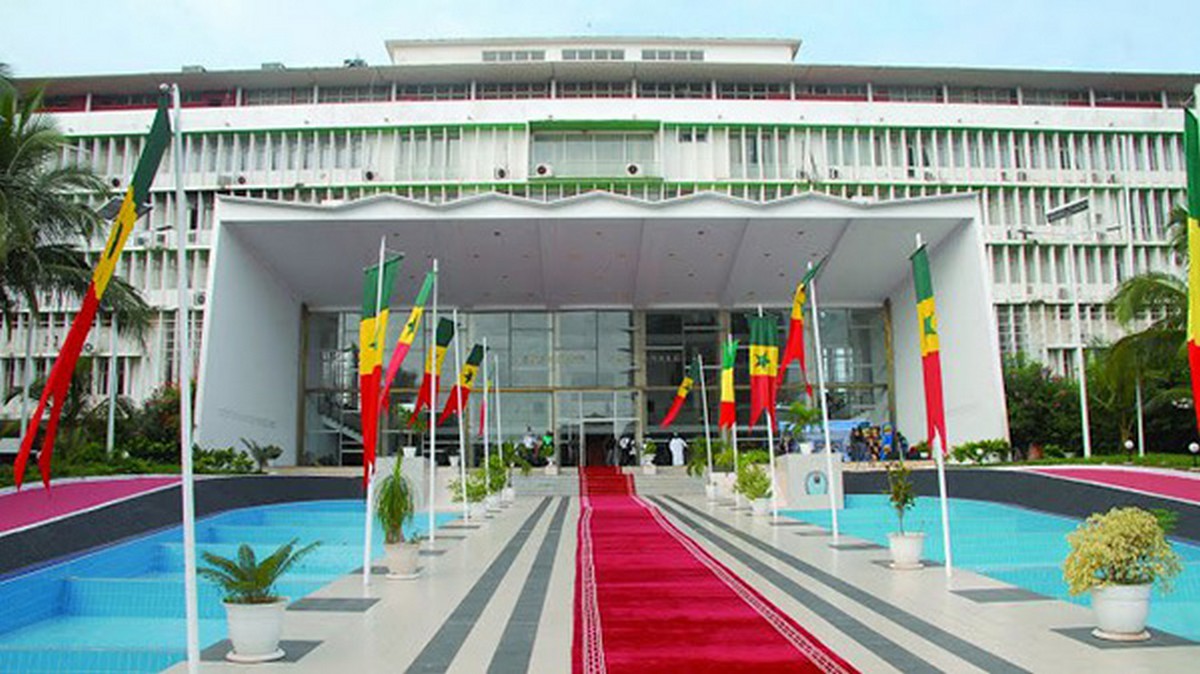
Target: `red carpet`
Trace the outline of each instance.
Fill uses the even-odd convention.
[[[1035,473],[1122,489],[1194,503],[1200,504],[1200,476],[1174,471],[1129,467],[1095,467],[1091,468],[1075,467],[1040,467],[1028,469]]]
[[[855,670],[664,518],[659,510],[635,495],[632,476],[619,474],[615,468],[587,468],[580,471],[582,507],[578,529],[574,638],[572,651],[573,671],[578,674],[613,672],[851,672]]]
[[[29,480],[20,493],[10,488],[0,495],[0,533],[8,532],[84,511],[179,483],[179,476],[157,477],[103,478],[91,478],[76,480],[55,480],[47,492],[38,480]]]

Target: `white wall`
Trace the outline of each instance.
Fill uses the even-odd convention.
[[[203,447],[241,446],[240,438],[282,446],[284,453],[277,463],[291,466],[296,463],[297,427],[297,400],[300,347],[300,300],[260,261],[234,230],[218,222],[210,277],[198,392],[196,441]]]
[[[947,432],[950,446],[973,440],[1009,437],[998,339],[984,255],[981,229],[978,219],[973,219],[948,234],[929,254],[938,323]],[[914,443],[926,439],[926,415],[914,287],[911,272],[889,296],[892,315],[897,418],[899,429]]]

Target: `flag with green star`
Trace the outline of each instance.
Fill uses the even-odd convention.
[[[927,441],[932,447],[935,437],[940,439],[943,455],[947,450],[946,427],[940,361],[940,347],[938,327],[927,249],[922,245],[911,257],[917,306],[926,407],[927,429]]]
[[[459,380],[452,389],[445,406],[438,420],[438,425],[442,424],[451,414],[455,414],[461,409],[465,409],[468,399],[478,375],[479,368],[483,360],[484,350],[481,345],[477,344],[473,347],[459,376]]]
[[[404,326],[391,356],[384,378],[379,404],[381,413],[387,408],[390,388],[398,372],[418,333],[428,297],[433,287],[437,273],[430,270],[427,274]]]
[[[750,342],[749,361],[751,392],[751,404],[750,427],[755,425],[763,411],[767,412],[772,428],[776,425],[775,403],[776,399],[776,380],[779,370],[778,327],[777,319],[773,314],[749,317],[750,331]]]

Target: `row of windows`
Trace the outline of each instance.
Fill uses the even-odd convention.
[[[545,50],[486,50],[482,52],[482,60],[485,62],[512,62],[541,61],[545,60]]]
[[[1188,97],[1187,92],[1055,90],[1000,88],[846,84],[811,84],[787,81],[769,82],[720,82],[704,81],[638,83],[637,95],[647,98],[711,98],[741,100],[815,100],[1008,105],[1124,107],[1179,107]],[[300,88],[248,88],[241,91],[241,106],[346,103],[358,102],[466,100],[472,97],[471,83],[432,83],[426,84],[306,87]],[[617,89],[626,97],[633,89],[633,81],[613,82],[551,82],[547,80],[533,83],[478,83],[475,88],[475,98],[529,98],[528,91],[537,91],[537,97],[577,98],[584,97],[614,97]],[[91,111],[148,108],[156,106],[157,94],[93,94],[91,101]],[[236,90],[185,92],[183,103],[185,107],[230,107],[238,104]],[[45,109],[52,111],[83,111],[87,106],[87,96],[49,96],[45,101]],[[603,50],[591,50],[593,60],[601,60]]]

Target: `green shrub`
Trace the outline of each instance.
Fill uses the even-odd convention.
[[[735,484],[735,490],[751,501],[771,497],[771,478],[760,463],[740,463]]]
[[[1063,576],[1072,595],[1078,595],[1091,589],[1115,585],[1133,585],[1155,583],[1165,592],[1169,591],[1171,580],[1182,570],[1180,559],[1167,540],[1162,526],[1154,514],[1135,507],[1126,507],[1092,515],[1067,537],[1071,550],[1064,563]]]
[[[488,458],[487,467],[487,483],[489,491],[494,493],[500,491],[506,487],[508,479],[508,468],[504,461],[502,456],[498,454],[490,454]]]
[[[903,520],[906,513],[916,505],[917,497],[911,478],[911,470],[903,463],[889,464],[887,469],[888,487],[887,495],[890,503],[897,515],[899,534],[904,534]]]
[[[245,447],[250,455],[257,465],[258,472],[264,473],[270,461],[280,458],[283,452],[282,448],[276,445],[262,445],[255,441],[242,438],[240,440]]]
[[[771,459],[769,454],[764,450],[753,448],[748,448],[747,451],[741,452],[739,458],[739,467],[743,465],[760,465],[769,464]]]
[[[466,475],[465,491],[461,479],[454,479],[448,484],[454,502],[462,502],[465,495],[467,503],[477,503],[483,500],[487,494],[487,478],[482,468],[475,468]]]
[[[207,449],[196,447],[193,450],[193,467],[196,473],[206,473],[223,474],[230,473],[239,474],[254,472],[254,463],[250,457],[232,447]]]
[[[951,454],[955,460],[961,463],[983,463],[989,459],[1002,460],[1006,459],[1012,450],[1008,442],[1002,439],[989,439],[984,440],[968,442],[952,448]]]

